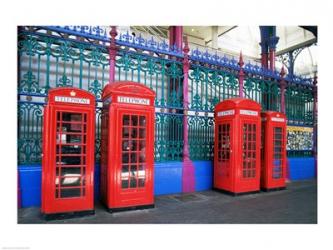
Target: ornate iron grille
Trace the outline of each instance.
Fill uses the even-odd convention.
[[[100,161],[100,140],[101,106],[100,101],[102,89],[109,79],[109,65],[108,40],[106,30],[96,29],[86,26],[63,27],[21,27],[18,36],[18,158],[19,164],[28,164],[41,163],[41,140],[43,107],[49,89],[61,86],[72,86],[87,90],[97,97],[96,114],[96,162]],[[134,38],[127,34],[122,34],[116,42],[117,48],[115,80],[130,80],[142,83],[154,90],[156,94],[155,105],[162,111],[156,113],[155,144],[155,161],[174,161],[182,159],[183,141],[183,75],[182,52],[176,48],[169,48],[165,43],[157,44],[152,40],[147,41],[139,37]],[[221,58],[193,50],[191,56],[191,67],[189,71],[189,113],[187,119],[189,134],[189,147],[191,160],[211,160],[213,156],[214,124],[212,113],[215,105],[225,99],[239,96],[238,72],[239,67],[234,59]],[[280,100],[281,96],[278,73],[262,70],[257,66],[246,63],[244,69],[246,73],[244,88],[245,97],[253,99],[262,104],[264,110],[280,110]],[[289,125],[313,125],[313,106],[314,100],[313,89],[308,80],[289,76],[285,94],[287,116]],[[300,152],[290,154],[299,156]]]

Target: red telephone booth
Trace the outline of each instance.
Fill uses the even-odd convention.
[[[42,176],[42,205],[41,209],[46,219],[57,218],[58,216],[92,214],[94,213],[93,194],[94,152],[95,141],[94,137],[95,129],[95,98],[91,93],[75,88],[57,88],[49,91],[48,102],[45,108],[43,134]]]
[[[286,126],[287,126],[285,114],[278,112],[269,111],[261,113],[262,121],[262,156],[261,179],[261,188],[268,191],[273,190],[284,189],[286,186],[285,179],[286,181],[286,161],[287,163],[286,154]]]
[[[102,96],[103,101],[102,120],[101,164],[101,195],[104,203],[110,212],[132,209],[138,209],[154,207],[153,184],[154,148],[154,119],[155,113],[154,104],[155,92],[143,85],[138,83],[125,81],[121,82],[112,83],[105,86]]]
[[[215,138],[214,161],[214,188],[220,190],[226,191],[235,195],[241,193],[256,192],[260,190],[260,142],[261,124],[260,115],[261,105],[252,100],[241,98],[234,98],[223,101],[216,105],[215,110]]]

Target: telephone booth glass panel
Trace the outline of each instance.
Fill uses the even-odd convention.
[[[146,116],[142,115],[136,115],[124,114],[122,118],[122,160],[121,167],[122,165],[121,182],[121,189],[136,188],[145,188],[145,178],[146,180],[145,171],[146,157],[145,153],[146,141]]]
[[[226,178],[229,178],[230,174],[230,146],[231,142],[230,137],[230,124],[221,124],[219,125],[218,126],[218,160],[219,164],[218,165],[220,169],[221,167],[221,175]]]
[[[56,128],[57,132],[56,136],[57,140],[56,149],[56,165],[55,194],[56,198],[80,197],[85,195],[86,153],[86,128],[87,114],[83,113],[78,113],[58,111],[56,116],[57,118],[57,126]]]
[[[57,88],[49,91],[49,102],[45,109],[43,134],[42,183],[42,212],[46,217],[69,212],[73,213],[77,212],[81,212],[93,213],[93,179],[94,157],[95,100],[94,96],[87,92],[76,88]]]
[[[243,152],[242,156],[243,164],[243,178],[255,178],[256,176],[256,161],[257,157],[256,152],[256,146],[257,148],[256,142],[257,138],[256,137],[257,130],[256,125],[255,123],[246,123],[244,124],[243,125]]]
[[[283,132],[281,127],[274,127],[273,130],[273,142],[274,146],[273,161],[273,165],[272,178],[277,179],[282,178],[283,174],[283,170],[282,166],[283,156],[282,158],[283,150],[282,146],[283,144]]]

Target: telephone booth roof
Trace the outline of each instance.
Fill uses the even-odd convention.
[[[51,104],[59,103],[67,105],[73,105],[71,104],[82,105],[90,105],[95,106],[95,96],[91,93],[85,90],[73,87],[59,87],[51,89],[50,89],[48,93],[48,103]]]
[[[286,115],[284,113],[273,111],[264,111],[266,112],[261,112],[261,116],[264,117],[279,117],[286,118]]]
[[[129,81],[120,81],[118,82],[110,83],[105,86],[102,93],[102,99],[104,99],[109,96],[115,94],[126,94],[128,95],[142,97],[142,96],[155,98],[155,92],[141,83]]]
[[[223,110],[228,109],[239,109],[243,108],[246,109],[250,109],[258,111],[262,110],[261,109],[261,105],[258,103],[250,99],[242,98],[230,98],[232,99],[227,99],[219,103],[215,106],[215,111]]]

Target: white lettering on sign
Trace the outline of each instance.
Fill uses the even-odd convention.
[[[148,99],[140,98],[130,97],[118,96],[118,102],[123,103],[135,104],[142,105],[150,105],[150,100]]]
[[[90,104],[90,99],[82,98],[71,97],[61,96],[55,96],[55,101],[58,102],[72,103],[81,104],[86,104],[86,105]]]
[[[286,120],[283,118],[272,117],[271,120],[274,121],[279,122],[283,122]]]
[[[247,110],[242,110],[241,108],[240,113],[240,114],[245,115],[258,116],[258,112],[257,111]]]
[[[227,110],[225,111],[221,111],[217,113],[218,118],[219,117],[221,116],[234,115],[235,114],[235,110]]]

